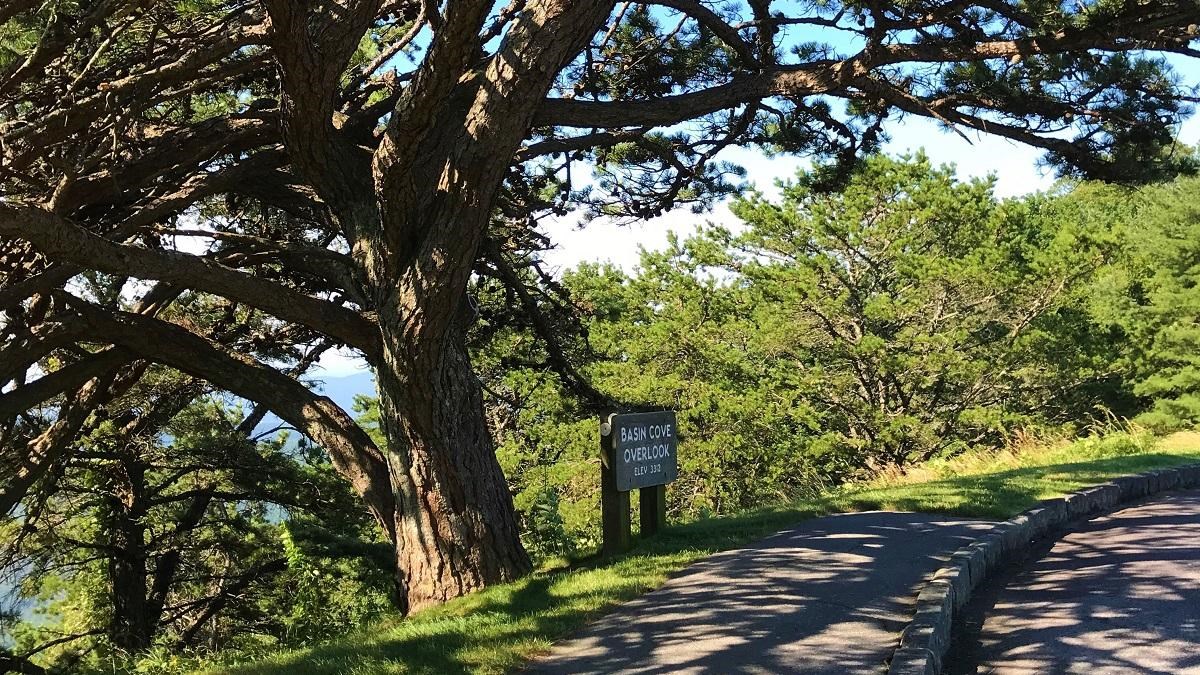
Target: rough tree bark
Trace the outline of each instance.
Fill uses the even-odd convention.
[[[373,161],[379,220],[357,230],[380,233],[364,242],[365,258],[376,261],[385,274],[374,277],[383,353],[377,376],[392,481],[397,499],[396,552],[400,588],[410,610],[522,575],[531,567],[521,544],[511,494],[496,458],[484,411],[481,385],[471,366],[465,343],[465,330],[474,317],[465,292],[507,166],[491,158],[515,154],[556,74],[601,26],[612,4],[546,0],[528,3],[500,52],[483,69],[469,66],[470,52],[444,55],[449,72],[463,71],[440,82],[414,83],[415,92],[395,119]],[[461,29],[477,35],[486,7],[483,3]],[[361,206],[353,214],[372,213]]]
[[[335,40],[330,28],[314,34],[308,18],[289,2],[267,2],[277,38],[288,40],[291,58],[282,57],[284,134],[290,148],[305,148],[295,160],[352,239],[353,255],[367,279],[379,325],[380,352],[375,364],[387,449],[387,474],[396,502],[394,535],[399,593],[406,611],[526,574],[531,564],[521,544],[510,492],[496,458],[484,415],[481,386],[470,365],[463,335],[471,313],[464,295],[508,165],[494,158],[515,156],[557,74],[584,46],[611,12],[612,2],[580,3],[563,0],[527,1],[496,55],[479,61],[480,40],[491,2],[450,2],[427,58],[431,66],[419,72],[398,103],[381,141],[368,163],[333,130],[331,92],[355,43]],[[375,13],[368,5],[354,20],[369,20]],[[297,44],[313,44],[312,55],[296,49]]]
[[[380,401],[393,482],[398,498],[396,544],[397,567],[400,585],[410,609],[455,597],[494,582],[515,578],[529,569],[529,559],[521,547],[510,491],[497,461],[484,416],[482,392],[459,335],[449,335],[429,374],[399,378],[390,372],[379,372]]]

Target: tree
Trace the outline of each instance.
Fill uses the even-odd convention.
[[[668,509],[675,518],[731,513],[821,495],[826,488],[935,457],[1006,446],[1018,434],[1058,433],[1117,415],[1134,414],[1123,362],[1128,343],[1089,313],[1096,277],[1122,259],[1121,232],[1141,221],[1124,222],[1118,202],[1095,202],[1087,196],[1097,190],[1120,195],[1127,191],[1088,184],[1015,199],[996,199],[991,180],[957,181],[952,167],[936,167],[921,155],[906,158],[868,157],[850,174],[845,188],[831,194],[813,189],[827,175],[821,168],[803,173],[774,200],[755,194],[733,201],[732,210],[741,219],[685,239],[671,235],[664,250],[640,252],[638,268],[627,274],[611,266],[584,265],[563,275],[561,282],[584,317],[589,354],[577,353],[583,374],[598,390],[678,411],[681,438],[680,474],[669,493]],[[580,398],[551,376],[528,329],[494,330],[489,317],[479,322],[488,338],[472,348],[496,415],[500,458],[517,494],[530,550],[554,554],[563,543],[583,549],[596,539],[598,520],[594,424]]]
[[[94,410],[135,383],[149,362],[164,364],[267,407],[322,445],[394,545],[398,593],[411,609],[519,575],[529,569],[464,342],[475,313],[465,291],[472,274],[525,267],[539,239],[531,230],[540,217],[583,202],[595,213],[640,218],[683,204],[702,205],[735,187],[719,151],[737,143],[839,158],[844,169],[880,142],[884,120],[899,112],[1036,144],[1066,169],[1130,180],[1170,166],[1171,125],[1185,113],[1186,94],[1151,52],[1192,55],[1200,9],[1193,0],[1098,0],[1067,5],[1040,1],[721,3],[681,0],[635,3],[521,0],[502,6],[476,0],[209,0],[80,2],[15,0],[0,9],[0,135],[3,141],[3,280],[0,301],[7,319],[2,361],[8,417],[3,432],[9,465],[0,505],[6,513],[74,449],[73,441]],[[215,334],[193,329],[186,314],[163,314],[185,290],[264,313],[297,332],[321,336],[361,353],[376,371],[385,448],[374,443],[347,413],[278,370],[260,352],[235,352]],[[107,298],[81,294],[71,280],[83,272],[132,280]],[[19,411],[52,400],[61,404],[51,423],[32,432]],[[588,163],[596,167],[597,180],[578,183]]]
[[[1093,187],[1076,195],[1078,202],[1113,224],[1122,245],[1122,254],[1094,284],[1092,310],[1098,324],[1111,331],[1114,343],[1121,346],[1119,362],[1146,410],[1136,420],[1161,432],[1200,425],[1200,331],[1200,289],[1197,285],[1197,262],[1200,258],[1200,204],[1195,193],[1200,184],[1193,176],[1133,191]]]
[[[1086,341],[1059,340],[1054,350],[1040,347],[1085,318],[1078,295],[1106,259],[1107,230],[1065,217],[1051,196],[1001,203],[992,196],[992,181],[957,182],[950,167],[932,168],[925,157],[909,159],[869,158],[838,194],[813,193],[811,175],[785,188],[782,204],[754,196],[734,202],[733,210],[748,226],[737,237],[718,229],[710,235],[733,251],[729,266],[745,277],[758,299],[752,303],[775,352],[791,362],[790,385],[812,404],[835,467],[903,466],[968,446],[1002,446],[1006,432],[1017,424],[1085,416],[1089,410],[1069,410],[1064,394],[1082,385],[1078,364],[1090,355]]]
[[[588,335],[600,357],[587,372],[597,385],[609,391],[620,391],[654,405],[678,410],[682,450],[679,455],[680,475],[670,492],[669,513],[674,517],[732,513],[815,494],[832,474],[808,455],[819,422],[808,399],[808,392],[794,386],[795,364],[774,348],[770,327],[760,320],[769,310],[762,294],[742,277],[724,265],[732,254],[723,243],[703,236],[682,240],[672,234],[664,251],[643,251],[638,272],[627,277],[611,269],[584,267],[565,278],[570,288],[592,317]]]
[[[15,658],[53,670],[89,671],[99,665],[141,658],[154,646],[171,653],[267,643],[296,643],[355,626],[366,616],[388,606],[387,565],[371,564],[373,526],[319,449],[291,443],[259,408],[247,414],[232,408],[195,380],[155,366],[131,393],[106,408],[106,417],[56,469],[52,479],[32,490],[20,504],[22,517],[0,527],[0,580],[19,579],[19,594],[34,617],[13,626]]]

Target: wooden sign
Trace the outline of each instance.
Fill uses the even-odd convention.
[[[616,489],[623,491],[666,484],[676,479],[678,473],[677,454],[678,441],[676,415],[674,411],[620,414],[610,416],[609,421],[613,449],[612,458]]]
[[[601,489],[603,544],[602,550],[605,555],[615,555],[627,550],[631,544],[630,493],[635,488],[639,491],[641,537],[651,536],[666,526],[666,485],[677,477],[678,428],[675,411],[644,413],[614,414],[601,419]]]

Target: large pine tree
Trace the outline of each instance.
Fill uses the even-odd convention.
[[[1043,147],[1063,171],[1133,181],[1171,168],[1172,130],[1189,97],[1156,54],[1193,55],[1200,9],[1194,0],[802,2],[669,0],[644,3],[567,0],[515,0],[507,4],[467,0],[11,0],[0,6],[0,302],[5,318],[0,358],[1,511],[9,513],[30,488],[48,479],[100,418],[96,415],[141,377],[148,362],[163,364],[269,408],[322,445],[394,544],[397,587],[411,609],[527,572],[506,480],[497,464],[463,335],[475,316],[466,289],[473,272],[521,287],[540,217],[579,205],[609,217],[644,217],[686,204],[701,206],[732,188],[720,150],[738,144],[833,158],[846,168],[881,141],[884,121],[913,114]],[[386,448],[378,447],[346,412],[286,374],[295,357],[264,343],[236,349],[218,320],[188,315],[197,294],[231,315],[263,314],[294,343],[327,339],[360,353],[376,371]],[[79,276],[107,283],[105,293],[85,292]]]

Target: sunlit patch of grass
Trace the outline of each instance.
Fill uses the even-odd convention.
[[[1161,440],[1136,430],[1041,446],[1020,446],[999,452],[969,454],[951,459],[932,462],[900,476],[890,476],[834,493],[827,499],[834,510],[894,510],[950,513],[975,517],[1007,518],[1029,507],[1039,500],[1057,496],[1123,475],[1200,460],[1200,433],[1177,434]]]
[[[376,625],[323,646],[272,655],[253,662],[239,664],[233,659],[211,666],[207,672],[268,673],[454,673],[459,672],[498,673],[513,668],[535,654],[548,651],[552,640],[617,604],[663,584],[670,574],[716,549],[701,546],[670,551],[640,552],[604,564],[594,563],[555,572],[539,572],[513,583],[501,585],[417,614],[406,620]]]
[[[1187,431],[1183,432],[1178,432],[1160,439],[1158,445],[1160,451],[1171,453],[1177,453],[1195,456],[1200,453],[1200,431]]]
[[[518,581],[497,586],[399,620],[386,621],[315,647],[256,656],[232,655],[210,662],[203,672],[248,675],[279,675],[290,673],[373,675],[387,673],[499,673],[509,671],[550,649],[552,643],[625,601],[661,585],[673,574],[700,558],[753,541],[806,518],[831,512],[880,509],[935,512],[1006,519],[1037,501],[1130,473],[1200,460],[1200,433],[1180,434],[1160,440],[1133,431],[1067,443],[1018,446],[1001,452],[979,453],[929,463],[903,474],[892,473],[866,484],[839,489],[824,497],[788,506],[733,517],[713,518],[672,526],[655,538],[640,542],[631,554],[612,560],[591,559],[536,573]]]

